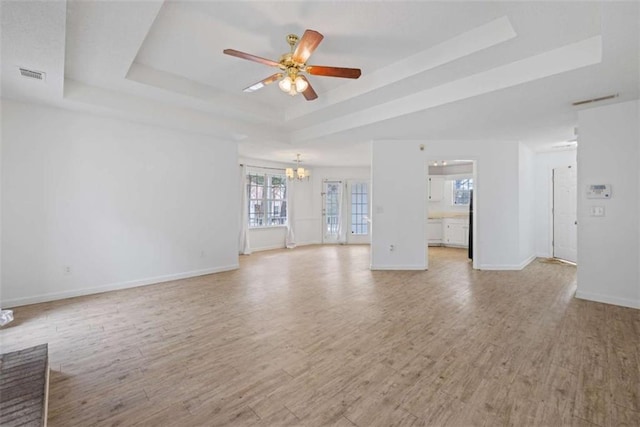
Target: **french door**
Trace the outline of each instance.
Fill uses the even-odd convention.
[[[347,242],[350,244],[366,244],[370,243],[370,229],[369,196],[369,185],[368,181],[357,181],[353,180],[348,182],[347,186],[349,211],[348,215],[349,221],[349,225],[347,231]]]
[[[340,243],[357,244],[365,244],[370,243],[370,228],[369,211],[370,207],[369,198],[369,181],[351,180],[346,182],[338,180],[324,180],[323,185],[322,221],[323,227],[323,243],[330,244]]]
[[[323,190],[322,194],[323,198],[322,214],[323,226],[323,237],[322,242],[326,244],[339,243],[343,242],[344,231],[342,225],[343,213],[343,182],[335,180],[325,180],[323,183]]]

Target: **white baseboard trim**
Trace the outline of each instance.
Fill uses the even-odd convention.
[[[297,246],[303,246],[316,245],[320,245],[321,243],[321,241],[310,241],[306,242],[297,242]]]
[[[481,270],[510,271],[516,271],[524,269],[526,267],[537,258],[534,254],[532,256],[517,265],[488,265],[484,264],[477,267]]]
[[[252,247],[251,249],[252,253],[257,252],[272,250],[279,249],[283,249],[285,248],[285,244],[283,242],[282,244],[276,245],[271,245],[262,247],[254,248]]]
[[[240,264],[236,263],[231,265],[192,271],[136,280],[116,283],[95,287],[43,294],[29,297],[25,297],[6,300],[2,302],[2,306],[9,308],[75,297],[101,293],[110,291],[137,287],[157,284],[170,281],[183,279],[238,269]]]
[[[426,271],[427,269],[426,265],[422,265],[418,266],[414,265],[371,265],[370,268],[371,270],[375,270],[398,271],[409,270],[416,271]]]
[[[520,270],[525,268],[526,267],[535,260],[537,259],[537,256],[535,255],[531,255],[531,256],[523,261],[520,265]]]
[[[622,306],[630,308],[640,309],[640,300],[634,300],[593,293],[586,292],[576,291],[575,297],[580,299],[597,302],[615,305]]]
[[[280,245],[274,245],[256,248],[251,248],[252,253],[273,250],[282,249],[286,248],[284,244]],[[311,241],[307,242],[296,242],[296,247],[300,247],[314,245],[320,245],[324,244],[320,241]],[[370,245],[370,243],[353,243],[347,245]],[[332,243],[331,245],[346,245],[343,243]]]

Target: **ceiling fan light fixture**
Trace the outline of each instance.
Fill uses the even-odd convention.
[[[279,86],[282,91],[286,92],[290,92],[293,85],[291,84],[293,83],[290,77],[286,76],[279,82]]]
[[[295,85],[297,92],[304,92],[308,87],[308,83],[305,79],[300,76],[297,76],[295,80]]]

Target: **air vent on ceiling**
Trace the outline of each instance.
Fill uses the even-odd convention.
[[[607,100],[615,98],[619,96],[619,94],[611,94],[613,95],[609,95],[601,97],[590,99],[578,101],[572,103],[573,106],[577,106],[586,104],[596,102]]]
[[[44,81],[46,77],[46,73],[39,71],[32,70],[20,67],[19,69],[21,76],[38,80]]]

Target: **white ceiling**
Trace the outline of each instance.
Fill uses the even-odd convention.
[[[367,165],[370,160],[368,142],[374,139],[454,139],[522,141],[541,151],[573,139],[578,109],[571,102],[619,92],[615,102],[638,98],[640,75],[640,4],[636,2],[479,2],[359,1],[327,2],[170,1],[153,0],[141,2],[48,1],[40,2],[2,1],[2,97],[32,101],[212,135],[217,138],[238,141],[241,156],[288,162],[301,152],[308,165]],[[355,80],[313,76],[308,77],[320,98],[310,102],[283,94],[275,84],[253,93],[243,93],[242,89],[276,72],[269,67],[222,54],[222,49],[231,48],[276,60],[289,49],[284,37],[290,33],[301,35],[308,27],[326,36],[308,63],[362,68],[362,78]],[[48,73],[43,83],[19,77],[19,65]]]

